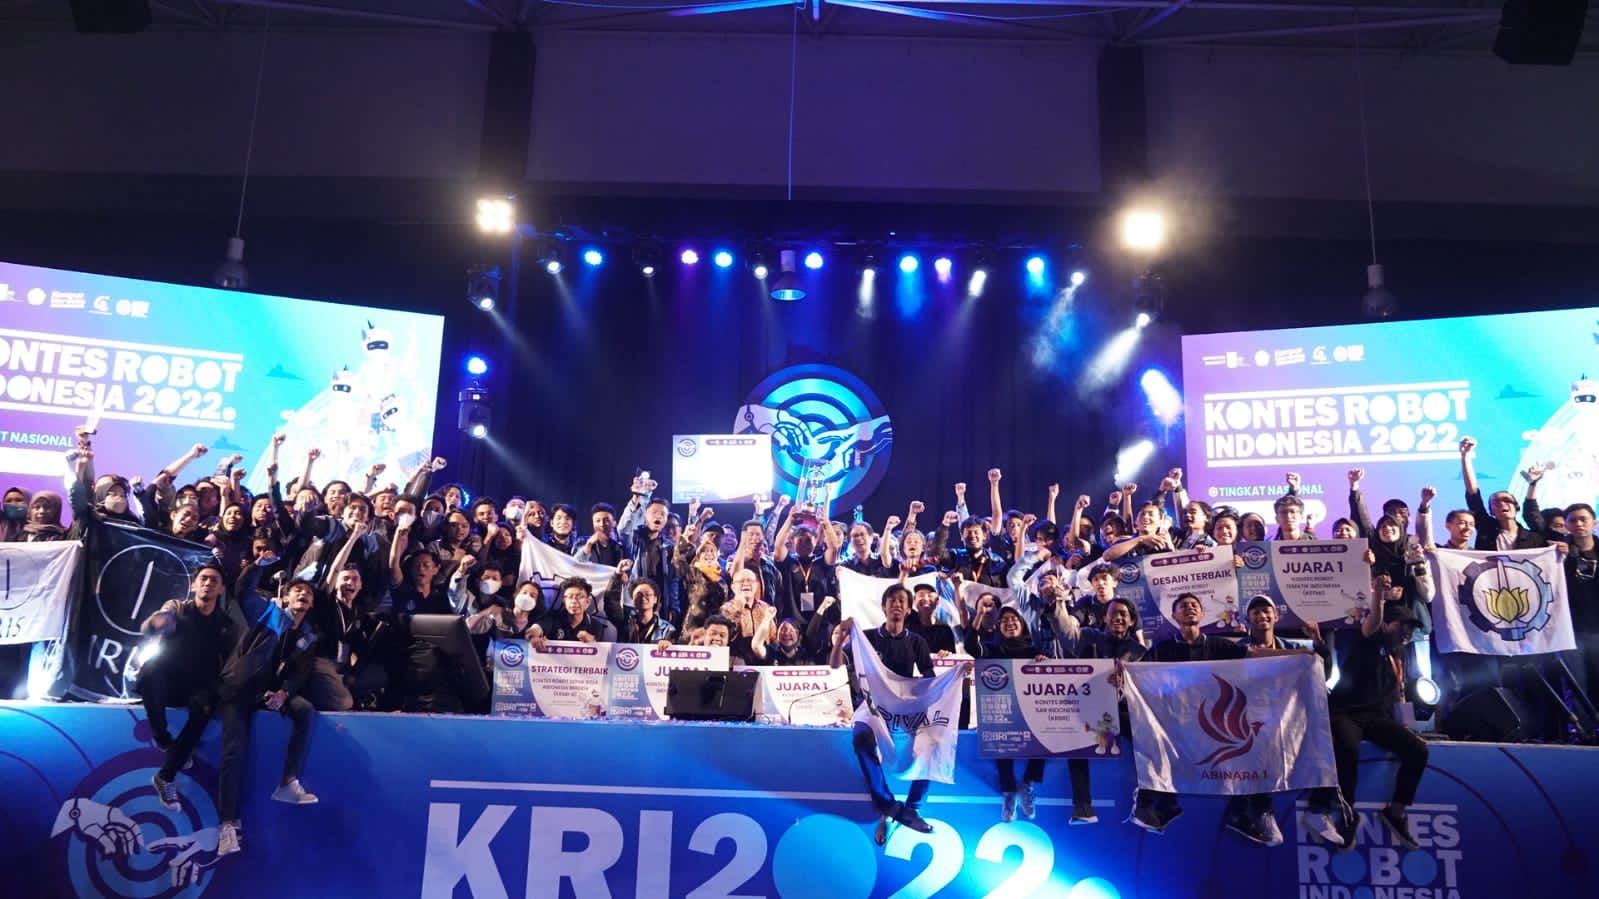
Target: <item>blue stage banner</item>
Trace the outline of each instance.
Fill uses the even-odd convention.
[[[192,769],[179,774],[181,809],[171,812],[158,803],[149,781],[161,760],[140,710],[123,707],[0,703],[0,781],[6,785],[0,844],[7,897],[534,897],[785,897],[789,899],[978,896],[1077,899],[1258,896],[1309,899],[1482,899],[1594,895],[1599,752],[1586,748],[1436,744],[1410,821],[1421,848],[1396,847],[1375,816],[1392,785],[1392,764],[1373,751],[1363,757],[1357,847],[1343,854],[1316,843],[1296,824],[1293,796],[1276,798],[1288,844],[1272,850],[1248,845],[1220,831],[1221,798],[1183,797],[1186,814],[1158,838],[1123,823],[1133,786],[1128,762],[1092,766],[1099,825],[1069,828],[1064,766],[1048,764],[1037,820],[1001,824],[993,764],[979,759],[975,734],[963,735],[956,785],[935,787],[922,810],[935,829],[926,836],[898,827],[881,849],[870,840],[877,819],[864,795],[848,732],[828,729],[696,723],[582,722],[352,713],[321,716],[304,778],[321,803],[298,808],[270,802],[289,728],[278,715],[259,713],[244,779],[243,852],[216,858],[218,734],[213,724]]]

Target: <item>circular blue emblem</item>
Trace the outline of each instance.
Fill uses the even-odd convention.
[[[793,497],[807,477],[820,473],[834,507],[849,507],[863,502],[880,483],[890,463],[893,435],[890,418],[876,394],[860,379],[839,368],[816,363],[787,367],[765,378],[753,389],[735,417],[734,434],[770,434],[779,490]]]
[[[982,670],[979,676],[982,683],[986,689],[993,691],[1003,690],[1008,684],[1009,678],[1005,667],[1001,665],[986,665]]]
[[[1124,584],[1130,585],[1138,582],[1141,576],[1141,566],[1135,562],[1122,563],[1118,568],[1118,578]]]
[[[502,645],[499,651],[498,658],[501,664],[507,667],[515,668],[521,666],[525,660],[525,652],[521,644],[515,643],[507,643]]]
[[[640,661],[640,656],[637,650],[630,646],[626,646],[618,650],[615,657],[615,661],[619,669],[626,671],[632,671],[637,667]]]
[[[1264,568],[1268,561],[1269,553],[1267,548],[1258,544],[1248,545],[1237,551],[1247,569],[1258,570]]]

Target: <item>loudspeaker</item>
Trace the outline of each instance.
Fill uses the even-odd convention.
[[[1519,701],[1513,693],[1503,687],[1480,690],[1468,695],[1456,703],[1441,723],[1441,729],[1453,739],[1489,742],[1520,742],[1525,738],[1524,723],[1527,719]]]
[[[75,27],[79,33],[109,33],[128,34],[140,32],[151,24],[151,12],[148,0],[71,0],[70,7]]]
[[[1559,66],[1570,65],[1579,44],[1588,8],[1588,0],[1505,0],[1500,27],[1494,43],[1494,54],[1509,63]]]
[[[683,720],[703,720],[754,721],[755,692],[760,674],[754,670],[724,672],[694,670],[674,670],[669,673],[668,690],[665,711],[667,718]]]

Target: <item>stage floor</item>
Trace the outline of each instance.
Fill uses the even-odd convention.
[[[321,803],[293,808],[266,800],[282,762],[287,723],[268,712],[258,715],[243,794],[244,852],[218,860],[214,853],[219,732],[213,723],[191,769],[179,776],[183,807],[173,813],[157,803],[149,781],[161,758],[137,706],[0,702],[0,779],[8,798],[0,815],[0,853],[18,896],[567,896],[668,897],[1056,896],[1083,899],[1178,896],[1467,897],[1586,895],[1598,890],[1599,749],[1436,742],[1411,820],[1421,848],[1395,847],[1374,816],[1392,785],[1392,764],[1374,749],[1363,759],[1358,802],[1363,824],[1355,850],[1334,854],[1301,831],[1292,794],[1275,800],[1287,845],[1258,848],[1219,828],[1223,799],[1184,797],[1185,814],[1158,837],[1124,823],[1133,790],[1131,762],[1123,758],[1090,763],[1098,825],[1070,827],[1065,765],[1048,763],[1036,820],[1001,823],[994,765],[978,757],[975,731],[962,733],[956,784],[935,784],[922,812],[936,827],[926,836],[898,827],[880,849],[871,839],[876,817],[863,793],[847,730],[697,722],[559,721],[362,713],[324,714],[318,722],[304,779]]]

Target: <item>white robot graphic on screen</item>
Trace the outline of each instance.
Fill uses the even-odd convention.
[[[279,453],[280,476],[291,478],[308,450],[316,447],[322,454],[314,469],[317,482],[340,478],[359,485],[369,467],[382,462],[391,481],[405,478],[423,462],[430,450],[429,438],[415,423],[406,402],[417,390],[410,374],[416,368],[412,352],[397,357],[391,332],[370,322],[360,335],[362,354],[353,371],[347,364],[334,371],[326,388],[297,409],[281,411],[286,440]],[[252,473],[251,489],[263,489],[268,451],[264,449]]]
[[[1593,502],[1599,489],[1599,383],[1585,374],[1570,385],[1569,399],[1555,411],[1543,426],[1522,435],[1526,442],[1517,466],[1518,473],[1537,465],[1548,471],[1540,485],[1538,498],[1545,507],[1562,506],[1576,502]],[[1525,486],[1514,482],[1510,488],[1517,493]]]
[[[802,504],[809,502],[817,513],[826,517],[831,496],[826,486],[835,483],[847,472],[866,463],[872,456],[892,443],[892,428],[889,416],[885,415],[863,421],[845,423],[842,427],[828,428],[802,420],[785,409],[751,404],[740,408],[736,416],[734,433],[766,433],[772,436],[774,452],[786,455],[799,466],[802,473],[799,486]]]

